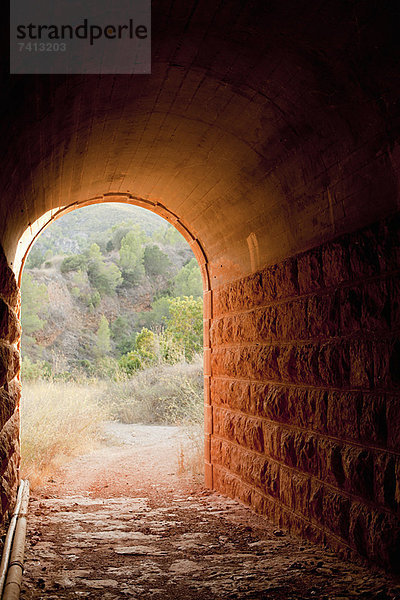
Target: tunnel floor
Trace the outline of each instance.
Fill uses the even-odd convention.
[[[321,600],[342,600],[351,598],[400,600],[400,582],[382,573],[339,559],[335,555],[284,533],[236,502],[207,491],[193,476],[177,472],[184,438],[177,428],[112,424],[100,449],[74,460],[41,488],[35,491],[30,502],[25,570],[21,597],[26,599],[131,598],[162,600],[199,599],[257,599],[296,600],[314,598]]]

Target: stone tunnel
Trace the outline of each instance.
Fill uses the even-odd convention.
[[[187,237],[201,268],[204,285],[205,462],[207,486],[236,499],[287,530],[349,556],[361,556],[390,570],[400,566],[400,357],[399,67],[398,12],[388,3],[357,1],[234,0],[227,2],[154,0],[152,10],[152,75],[20,76],[3,74],[1,123],[0,278],[0,403],[1,510],[4,518],[13,506],[19,475],[19,273],[23,254],[42,227],[61,214],[87,204],[113,201],[134,203],[160,214]]]

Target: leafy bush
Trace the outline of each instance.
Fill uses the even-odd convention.
[[[98,292],[102,296],[111,295],[115,293],[116,288],[122,281],[121,271],[116,265],[112,263],[108,265],[102,260],[95,258],[89,262],[87,271],[88,277],[91,284]]]
[[[86,268],[87,260],[84,255],[73,255],[65,258],[62,262],[60,268],[61,273],[68,273],[68,272],[81,270]]]
[[[32,361],[29,356],[25,355],[22,360],[21,369],[21,377],[24,382],[35,381],[42,379],[48,379],[51,375],[51,366],[48,362],[44,361]]]
[[[133,350],[126,353],[121,356],[118,362],[119,367],[121,371],[125,373],[126,375],[131,376],[138,370],[142,369],[143,367],[142,361],[140,356],[137,351]]]
[[[118,362],[120,369],[129,376],[138,370],[145,368],[156,362],[159,357],[158,338],[153,332],[145,328],[143,328],[140,333],[136,336],[133,350],[128,352],[121,357]]]

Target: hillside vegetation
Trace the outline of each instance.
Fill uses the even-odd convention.
[[[176,230],[159,217],[139,207],[114,204],[93,206],[75,211],[59,219],[44,232],[29,254],[22,276],[23,376],[25,380],[49,377],[62,379],[103,378],[131,376],[139,370],[162,363],[190,362],[202,347],[202,286],[200,270],[186,241]]]

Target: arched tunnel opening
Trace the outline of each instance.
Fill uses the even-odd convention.
[[[0,287],[2,315],[0,355],[2,481],[0,491],[3,515],[13,508],[18,480],[19,333],[18,244],[24,231],[46,214],[72,209],[84,198],[90,203],[127,200],[159,213],[186,235],[202,271],[204,287],[205,486],[241,502],[280,528],[354,560],[364,560],[389,572],[400,570],[399,479],[400,475],[399,324],[399,270],[398,11],[388,4],[383,7],[370,2],[284,2],[174,3],[155,1],[152,10],[152,73],[147,75],[4,75],[0,220]]]
[[[22,396],[21,403],[21,478],[29,479],[32,492],[42,489],[46,482],[56,482],[58,467],[74,457],[99,449],[98,466],[92,456],[92,473],[85,472],[80,489],[95,488],[95,480],[103,479],[102,485],[107,488],[119,477],[125,480],[140,470],[149,471],[153,480],[178,474],[197,482],[204,472],[203,333],[203,283],[200,269],[189,244],[176,228],[154,213],[131,204],[113,202],[87,205],[83,202],[71,211],[63,209],[44,216],[29,228],[20,239],[16,261],[21,264],[19,278],[21,290],[21,363]],[[118,475],[103,463],[107,449],[114,455],[121,445],[137,447],[124,455],[123,473]],[[169,487],[175,487],[170,477]],[[139,481],[130,484],[138,487]]]

